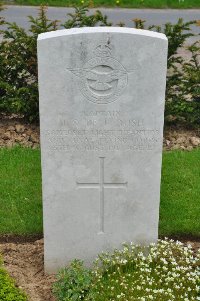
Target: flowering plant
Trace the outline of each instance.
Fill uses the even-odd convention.
[[[200,249],[195,255],[190,245],[185,247],[181,242],[166,239],[164,240],[158,240],[157,244],[151,244],[147,247],[143,247],[131,244],[124,244],[123,250],[116,250],[112,253],[103,253],[98,256],[90,275],[90,283],[87,289],[87,293],[84,288],[84,299],[82,292],[78,298],[85,301],[114,301],[118,300],[125,301],[177,301],[195,301],[200,300]]]

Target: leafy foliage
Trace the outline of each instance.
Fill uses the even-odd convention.
[[[59,20],[52,21],[48,19],[46,14],[47,8],[43,6],[39,10],[38,17],[34,18],[29,16],[30,27],[28,32],[14,23],[10,23],[0,19],[0,24],[6,24],[8,29],[0,31],[3,35],[3,40],[0,44],[0,93],[1,99],[0,108],[0,112],[13,113],[19,113],[23,115],[30,121],[38,121],[39,117],[38,92],[37,59],[37,35],[43,32],[58,30]],[[184,47],[186,39],[192,36],[191,29],[191,25],[195,25],[196,21],[184,22],[181,18],[176,24],[166,23],[163,28],[153,25],[146,28],[158,32],[164,32],[168,38],[169,43],[167,84],[166,93],[166,103],[165,118],[167,122],[180,123],[194,125],[199,124],[200,109],[199,92],[200,73],[199,68],[199,62],[200,44],[198,41],[187,49],[191,54],[191,60],[185,61],[178,53],[178,48]],[[90,14],[87,6],[84,5],[75,9],[74,13],[69,14],[69,19],[61,25],[67,29],[76,27],[93,26],[110,26],[112,25],[102,13],[98,10]],[[146,29],[145,21],[140,19],[134,19],[134,27],[141,29]],[[121,22],[118,26],[125,26]]]
[[[81,270],[77,270],[76,261],[72,263],[70,270],[70,280],[68,276],[69,273],[62,274],[62,283],[55,283],[57,290],[57,295],[62,296],[58,300],[64,300],[68,301],[72,300],[97,301],[107,300],[136,301],[164,301],[173,300],[188,301],[186,300],[194,301],[199,300],[198,296],[200,289],[198,285],[200,273],[200,250],[195,256],[190,246],[186,247],[180,242],[166,239],[164,240],[158,240],[157,244],[152,243],[147,247],[142,247],[138,245],[130,244],[125,244],[123,250],[116,250],[112,253],[104,253],[100,254],[95,262],[92,270],[86,270],[87,275],[90,274],[89,281],[82,291],[79,285],[79,279],[83,279],[82,274],[83,267],[81,262]],[[69,282],[73,284],[70,288],[70,295],[65,296],[68,291]],[[67,283],[67,290],[63,283]]]
[[[53,287],[53,291],[58,301],[75,301],[84,300],[85,297],[88,291],[91,284],[92,276],[91,271],[88,269],[84,268],[83,263],[82,261],[78,260],[74,260],[69,267],[62,269],[57,276],[57,280],[54,285]]]
[[[4,20],[0,15],[0,25],[2,25],[4,21]],[[4,9],[1,1],[0,2],[0,11],[2,11]]]
[[[50,21],[47,17],[46,12],[47,8],[43,6],[40,6],[38,17],[34,18],[29,16],[30,27],[28,33],[22,28],[15,23],[3,22],[7,26],[7,30],[1,30],[3,37],[3,41],[0,45],[0,97],[1,95],[0,111],[8,113],[18,113],[22,114],[30,121],[38,121],[39,117],[38,88],[37,61],[37,35],[44,32],[58,30],[58,20]],[[66,28],[101,25],[108,26],[112,24],[107,22],[107,17],[102,15],[101,11],[96,11],[93,15],[87,16],[88,9],[84,6],[76,9],[74,14],[70,14],[71,19],[62,25]]]
[[[171,67],[173,70],[171,75],[168,74],[167,89],[167,93],[166,112],[165,110],[166,117],[166,121],[170,121],[182,123],[193,124],[200,125],[200,42],[195,42],[194,44],[188,47],[188,51],[190,51],[191,55],[191,59],[188,61],[184,61],[180,58],[176,58],[176,66],[175,64]]]
[[[108,23],[107,16],[102,15],[101,11],[97,10],[96,10],[94,14],[90,15],[88,15],[89,10],[87,6],[84,5],[80,7],[75,7],[75,12],[73,13],[69,13],[68,16],[72,19],[67,20],[63,25],[66,29],[77,27],[83,27],[88,26],[86,27],[102,26],[110,26],[113,24],[109,22]]]
[[[3,269],[2,264],[2,259],[0,256],[0,300],[3,301],[26,301],[27,299],[27,298],[23,292],[21,290],[16,287],[14,282],[5,270]]]
[[[198,25],[198,21],[192,21],[184,23],[180,18],[176,24],[166,23],[163,29],[163,31],[160,26],[150,26],[146,29],[160,32],[162,31],[168,37],[168,70],[166,88],[165,122],[191,125],[200,125],[200,48],[200,41],[196,42],[190,46],[186,48],[188,50],[190,59],[188,61],[178,55],[178,50],[185,45],[186,39],[193,36],[191,32],[191,25]],[[134,19],[135,27],[139,29],[145,29],[145,20],[138,19]]]
[[[146,29],[145,22],[147,21],[140,19],[134,19],[133,21],[135,25],[135,28],[140,29],[145,29],[152,30],[158,32],[162,32],[167,36],[168,40],[168,59],[172,58],[172,56],[176,55],[179,47],[183,47],[184,44],[187,38],[188,38],[194,35],[191,32],[191,25],[197,24],[196,23],[196,21],[192,21],[184,23],[182,18],[180,18],[176,24],[172,24],[169,22],[165,24],[163,29],[159,26],[154,25],[148,26]],[[168,60],[168,64],[169,66],[169,62]]]
[[[20,27],[15,23],[5,22],[7,29],[1,31],[3,35],[3,41],[0,45],[0,94],[1,96],[0,111],[11,113],[20,113],[22,114],[31,121],[38,120],[39,115],[38,94],[37,56],[37,37],[39,33],[55,30],[57,29],[57,21],[52,22],[47,19],[45,7],[41,7],[37,18],[29,17],[29,20],[31,24],[29,32],[32,34],[27,33],[24,29]]]

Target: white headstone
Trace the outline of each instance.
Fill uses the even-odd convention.
[[[161,166],[162,152],[163,125],[167,56],[167,40],[165,35],[148,31],[126,28],[100,27],[63,30],[41,34],[38,40],[40,112],[42,166],[45,257],[45,267],[47,272],[52,272],[66,265],[75,258],[83,259],[88,266],[100,252],[119,248],[124,241],[145,244],[156,241],[158,232]]]

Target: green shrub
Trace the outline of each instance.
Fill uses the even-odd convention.
[[[27,298],[23,292],[15,286],[15,284],[11,277],[8,274],[3,268],[2,265],[2,260],[0,256],[0,300],[3,301],[26,301],[27,299]]]
[[[185,61],[179,57],[174,58],[173,56],[171,60],[172,62],[168,69],[167,84],[166,95],[165,118],[166,122],[172,122],[189,125],[200,125],[200,41],[199,41],[186,48],[190,53],[191,58],[187,61]]]
[[[191,26],[199,23],[194,21],[184,23],[180,18],[176,24],[166,23],[162,31],[168,37],[168,69],[166,87],[165,123],[173,123],[194,126],[200,124],[200,58],[200,41],[196,42],[188,47],[184,46],[187,38],[194,36],[191,32]],[[182,47],[186,47],[190,58],[189,60],[185,60],[178,54],[178,50]],[[141,29],[145,29],[145,21],[140,19],[134,19],[135,27]],[[146,29],[161,32],[161,26],[148,26],[148,28]]]
[[[71,295],[66,298],[64,282],[64,277],[68,281],[70,277],[64,275],[61,284],[56,284],[57,288],[57,295],[60,295],[59,301],[81,300],[88,301],[98,301],[107,300],[114,301],[118,300],[125,301],[168,301],[172,300],[179,301],[195,301],[200,300],[199,294],[200,290],[199,284],[200,274],[200,249],[196,256],[191,249],[191,246],[186,247],[181,243],[166,239],[164,240],[158,240],[158,244],[152,244],[148,247],[141,247],[133,244],[127,245],[121,250],[115,250],[114,253],[102,253],[95,262],[92,272],[92,280],[83,288],[87,288],[87,292],[77,291],[77,278],[82,276],[82,272],[77,274],[77,270],[73,271],[73,266],[70,274],[76,276],[69,281],[74,284],[71,288]],[[73,292],[76,293],[75,299]]]
[[[46,7],[42,6],[39,11],[38,18],[29,17],[30,27],[28,33],[25,30],[14,23],[5,22],[0,18],[0,24],[4,23],[8,26],[7,30],[2,30],[3,40],[0,44],[0,95],[1,99],[0,106],[0,112],[11,113],[18,113],[23,115],[30,121],[38,121],[39,117],[38,90],[37,61],[37,35],[43,32],[53,31],[58,29],[58,20],[51,21],[47,18],[46,11]],[[176,24],[166,23],[161,31],[161,26],[150,26],[146,29],[159,32],[163,31],[168,38],[169,43],[167,84],[166,93],[166,100],[165,121],[194,125],[199,124],[200,109],[199,92],[199,65],[198,56],[200,52],[200,46],[198,42],[194,44],[187,49],[191,52],[191,59],[187,61],[177,55],[178,48],[183,47],[187,38],[193,35],[190,27],[197,22],[193,21],[184,23],[181,18]],[[68,28],[90,26],[110,26],[112,25],[99,10],[88,16],[88,6],[82,6],[75,9],[74,13],[69,14],[70,19],[62,24],[64,28]],[[136,28],[145,29],[145,21],[140,19],[134,19],[134,25]],[[118,26],[124,26],[121,22]]]
[[[57,29],[57,25],[56,21],[50,21],[47,19],[45,7],[42,7],[37,18],[29,17],[29,20],[31,24],[30,29],[28,34],[25,30],[14,23],[4,22],[8,26],[7,30],[2,30],[3,37],[3,41],[0,45],[0,97],[1,95],[0,111],[11,113],[18,113],[22,114],[31,121],[38,120],[39,114],[38,91],[37,59],[37,37],[39,33],[55,30]]]
[[[7,25],[7,30],[0,30],[3,35],[3,41],[0,45],[0,95],[1,99],[0,106],[0,112],[13,113],[18,113],[23,115],[30,121],[38,121],[39,117],[38,85],[37,62],[37,40],[38,34],[45,32],[57,30],[58,28],[58,21],[56,20],[52,21],[47,18],[46,12],[47,8],[41,5],[37,19],[29,16],[30,27],[28,33],[22,28],[15,23],[4,22],[4,25]],[[96,11],[93,15],[87,16],[88,9],[85,7],[75,8],[75,13],[70,15],[71,19],[62,25],[66,28],[89,26],[102,25],[109,26],[109,24],[106,17],[102,15],[100,11]]]
[[[67,301],[74,300],[72,301],[84,300],[85,297],[88,291],[91,284],[92,276],[91,271],[83,267],[83,262],[79,260],[74,260],[68,268],[65,268],[61,270],[57,276],[57,281],[54,285],[53,287],[53,291],[55,295],[59,301]]]
[[[88,6],[83,5],[83,6],[73,8],[75,9],[74,13],[69,13],[68,15],[71,19],[68,20],[63,24],[64,28],[68,29],[76,27],[93,27],[98,25],[101,26],[110,26],[113,24],[109,22],[108,23],[107,16],[103,15],[99,10],[96,10],[94,14],[88,15]]]

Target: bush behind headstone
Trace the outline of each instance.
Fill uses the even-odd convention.
[[[47,8],[41,5],[37,18],[29,17],[30,27],[28,33],[15,23],[9,23],[0,18],[0,25],[4,24],[8,28],[0,31],[3,36],[3,40],[0,44],[0,95],[1,99],[0,106],[0,112],[21,114],[31,122],[38,122],[39,118],[37,60],[37,37],[40,33],[57,30],[59,24],[59,20],[52,21],[48,19],[46,14]],[[197,125],[200,121],[200,66],[198,57],[200,52],[200,42],[197,42],[188,48],[191,54],[191,59],[187,62],[177,54],[178,48],[183,47],[187,38],[193,35],[191,32],[191,26],[197,22],[193,21],[184,23],[181,18],[176,24],[166,23],[162,31],[167,35],[169,43],[168,58],[168,68],[165,117],[167,122],[176,122]],[[75,13],[69,14],[69,18],[63,25],[64,28],[82,27],[87,26],[91,27],[96,26],[110,26],[112,25],[102,13],[98,10],[92,14],[88,14],[88,6],[83,6],[75,9]],[[135,19],[134,24],[136,28],[145,29],[145,20]],[[149,26],[146,29],[161,32],[161,26]],[[121,22],[118,26],[124,26]]]

